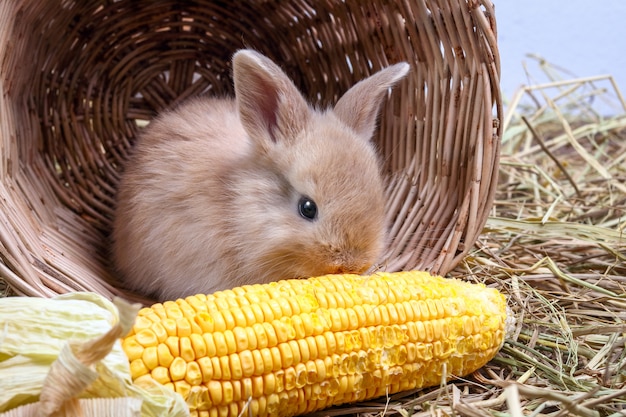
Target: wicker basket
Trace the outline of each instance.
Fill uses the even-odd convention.
[[[159,111],[206,90],[218,95],[231,93],[230,59],[234,51],[245,46],[255,48],[280,64],[312,102],[322,106],[334,101],[355,82],[391,63],[406,60],[413,64],[410,79],[403,81],[383,108],[377,142],[386,164],[392,239],[385,256],[386,270],[421,268],[445,275],[461,260],[478,238],[492,204],[498,169],[501,108],[499,89],[499,64],[493,6],[489,0],[272,1],[150,0],[1,0],[0,5],[0,109],[1,171],[0,274],[18,294],[48,296],[87,289],[109,296],[126,292],[116,289],[110,268],[109,237],[116,186],[130,146],[142,126]]]

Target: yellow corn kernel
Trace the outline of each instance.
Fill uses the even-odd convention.
[[[176,321],[177,336],[180,337],[188,337],[192,332],[192,327],[190,321],[185,317],[177,317],[175,323]]]
[[[189,405],[191,414],[199,416],[276,415],[287,416],[311,412],[332,405],[364,400],[401,391],[440,384],[442,380],[465,375],[481,367],[494,356],[502,344],[505,332],[506,302],[504,296],[495,290],[461,281],[432,276],[424,272],[400,272],[396,273],[380,273],[370,276],[332,275],[301,280],[286,280],[263,285],[250,285],[208,295],[199,295],[155,305],[140,311],[137,322],[122,344],[130,362],[131,374],[134,379],[150,378],[180,393]]]
[[[227,329],[226,325],[226,321],[221,311],[214,311],[210,313],[213,320],[214,330],[214,331],[221,332],[225,331]]]
[[[195,355],[190,338],[184,336],[179,338],[180,357],[187,362],[190,362],[194,360],[196,356]]]
[[[139,359],[143,356],[144,347],[134,338],[125,338],[122,343],[123,348],[130,362],[134,361],[135,359]]]
[[[192,317],[195,315],[196,311],[192,306],[187,300],[179,299],[175,301],[178,305],[181,311],[183,317]]]
[[[202,334],[198,333],[192,333],[189,337],[190,343],[191,341],[191,346],[194,352],[195,358],[205,357],[207,354],[206,348],[206,344],[202,336]]]
[[[230,364],[229,357],[227,356],[223,356],[218,358],[219,368],[221,371],[221,378],[219,379],[225,380],[229,380],[232,378],[232,374]]]
[[[175,336],[169,336],[165,341],[164,343],[168,348],[171,353],[174,357],[179,357],[180,355],[179,338]]]
[[[214,404],[222,404],[223,398],[223,388],[222,390],[223,385],[220,381],[212,380],[207,385],[211,401]]]
[[[230,349],[227,343],[227,340],[225,336],[225,332],[217,331],[213,333],[214,345],[216,349],[216,356],[222,356],[227,355]],[[232,349],[236,349],[233,346]],[[209,345],[209,343],[206,344]]]
[[[150,347],[158,345],[158,339],[154,332],[150,328],[146,328],[139,331],[136,335],[136,341],[141,345],[145,347]]]
[[[144,362],[141,358],[134,360],[130,362],[130,370],[132,378],[135,379],[149,373],[149,370]]]
[[[138,316],[134,324],[134,330],[137,334],[140,330],[150,328],[153,323],[153,321],[148,317],[152,315],[152,313],[149,309],[144,312],[144,315]]]
[[[197,386],[201,384],[203,380],[202,374],[200,366],[197,362],[188,362],[186,371],[184,379],[192,386]]]
[[[240,380],[243,376],[243,367],[241,361],[241,356],[234,353],[228,356],[228,361],[231,375],[229,379],[233,379]]]
[[[202,333],[210,332],[214,332],[214,321],[211,315],[204,311],[200,311],[202,312],[197,313],[194,319],[196,323],[201,329]]]
[[[241,365],[241,369],[242,377],[247,378],[255,374],[256,367],[253,354],[251,350],[246,350],[239,353],[238,356]],[[235,354],[230,356],[236,356]]]
[[[184,379],[186,375],[187,367],[187,363],[180,357],[175,357],[170,366],[169,370],[172,381],[176,382]]]
[[[200,370],[202,374],[202,380],[205,384],[209,381],[213,379],[213,368],[211,360],[209,357],[198,358],[197,362],[199,366]]]
[[[159,364],[157,352],[157,346],[151,346],[144,349],[141,359],[149,370],[155,369]]]
[[[210,357],[211,365],[213,372],[213,379],[217,380],[221,380],[223,375],[222,374],[222,369],[219,357]]]
[[[178,393],[184,398],[188,398],[189,395],[191,391],[191,386],[186,381],[182,380],[180,381],[175,381],[174,384],[174,390]]]
[[[159,344],[163,343],[167,338],[169,335],[166,330],[164,326],[159,322],[157,322],[152,324],[150,328],[153,332]],[[158,317],[156,314],[153,316]]]
[[[274,330],[277,339],[277,343],[282,343],[295,338],[296,333],[294,328],[289,317],[283,317],[279,320],[274,320],[271,324]]]
[[[158,382],[162,384],[164,384],[171,381],[170,373],[168,368],[162,366],[158,366],[152,370],[150,374],[152,378],[153,379]]]
[[[236,346],[236,352],[241,352],[247,350],[256,349],[257,345],[256,335],[252,329],[249,327],[236,326],[232,331],[235,340]]]

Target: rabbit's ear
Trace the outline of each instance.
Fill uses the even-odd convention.
[[[281,69],[268,58],[253,50],[240,50],[233,56],[233,74],[235,91],[240,117],[245,130],[253,141],[265,141],[270,140],[274,142],[294,138],[305,127],[310,115],[307,103],[293,83]]]
[[[356,131],[358,135],[369,140],[372,136],[376,127],[376,123],[378,112],[384,98],[392,87],[408,73],[410,65],[403,62],[388,67],[361,81],[356,84],[345,93],[335,105],[334,110],[339,119]]]

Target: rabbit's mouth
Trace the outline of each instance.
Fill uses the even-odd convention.
[[[296,279],[333,274],[362,274],[369,270],[374,264],[377,257],[377,252],[374,248],[367,250],[353,248],[349,249],[328,245],[311,244],[310,242],[292,242],[290,246],[278,245],[273,247],[254,262],[256,266],[252,266],[249,260],[241,263],[250,275],[258,277],[259,271],[263,271],[265,275],[262,280],[267,282],[279,279]]]
[[[325,266],[322,275],[331,274],[362,274],[370,268],[372,264],[370,263],[362,263],[354,264],[356,263],[336,262],[329,264]]]

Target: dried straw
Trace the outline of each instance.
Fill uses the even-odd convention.
[[[116,287],[110,268],[108,239],[117,183],[131,144],[142,126],[158,112],[200,93],[219,95],[231,93],[230,59],[234,51],[245,46],[256,48],[280,64],[315,104],[325,107],[357,81],[391,63],[406,60],[413,66],[410,76],[392,93],[382,112],[377,140],[389,179],[388,210],[393,239],[380,263],[383,270],[420,268],[443,274],[455,267],[471,248],[486,222],[495,190],[501,132],[502,109],[499,91],[499,64],[493,7],[489,0],[454,1],[422,0],[247,2],[98,0],[2,0],[0,6],[0,274],[18,294],[48,296],[70,291],[91,290],[110,297],[116,294],[132,296]]]

